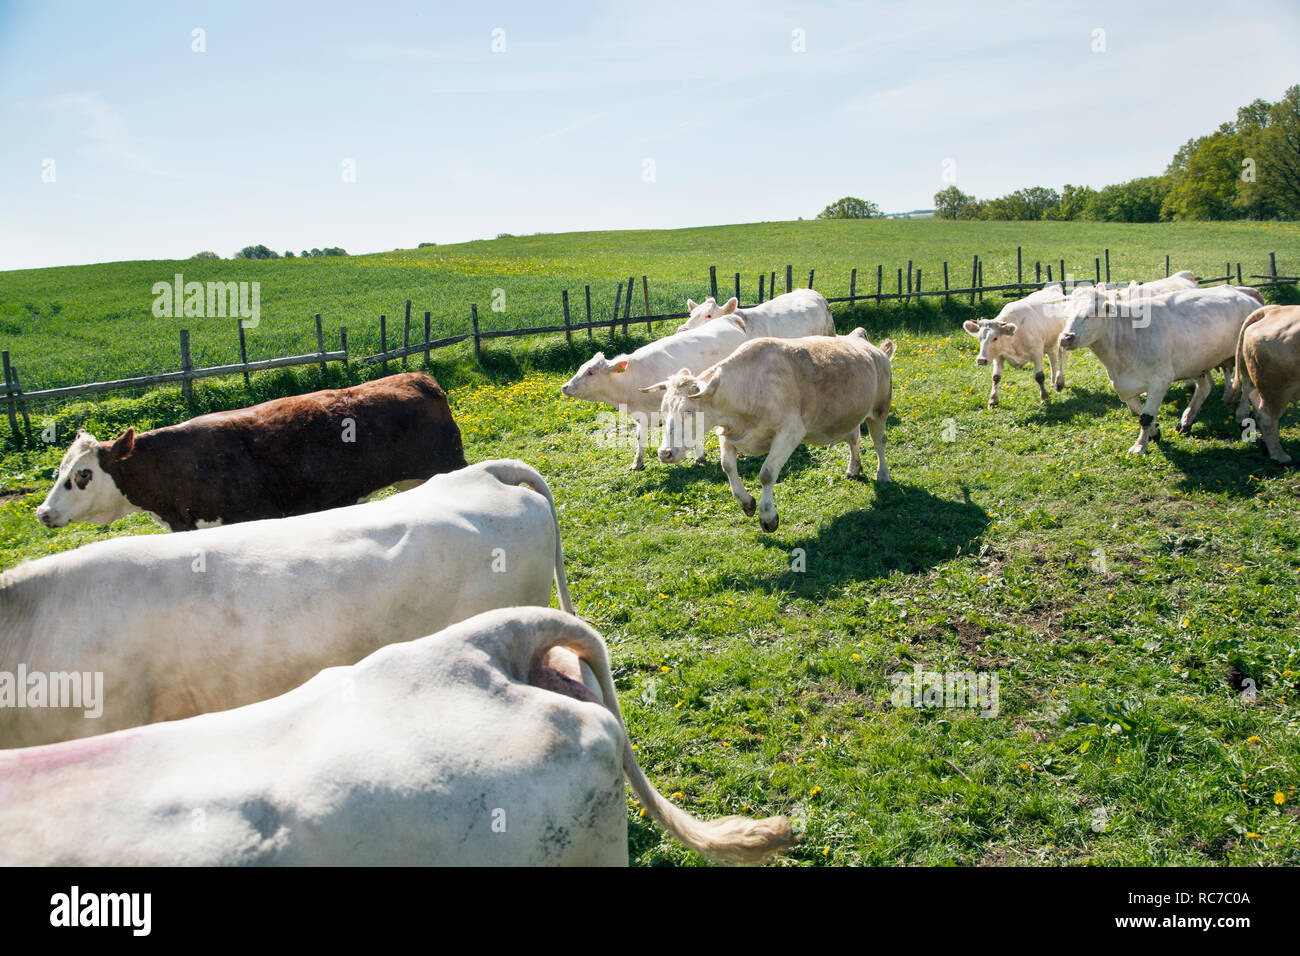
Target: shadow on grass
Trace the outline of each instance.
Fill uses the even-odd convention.
[[[1063,397],[1054,393],[1051,401],[1045,405],[1035,397],[1038,404],[1033,416],[1042,422],[1055,423],[1064,423],[1081,417],[1096,418],[1106,416],[1122,405],[1113,391],[1109,389],[1101,389],[1095,390],[1067,384]]]
[[[792,541],[777,535],[760,537],[761,545],[787,553],[803,548],[807,570],[772,572],[737,578],[736,586],[786,590],[803,597],[821,597],[849,582],[881,578],[893,572],[918,573],[977,549],[990,520],[985,509],[970,500],[969,492],[963,485],[961,501],[946,500],[914,485],[892,482],[877,486],[874,506],[845,513],[824,524],[816,533]],[[756,519],[747,519],[757,532]]]
[[[1198,437],[1195,427],[1191,437],[1176,435],[1163,439],[1158,450],[1183,474],[1175,486],[1181,491],[1201,491],[1244,499],[1258,496],[1262,484],[1254,478],[1272,477],[1286,473],[1289,467],[1274,462],[1266,455],[1262,440],[1249,443],[1236,440],[1225,443],[1208,436]]]
[[[717,446],[715,441],[707,446],[707,460],[702,466],[687,462],[666,466],[659,463],[655,457],[657,448],[653,443],[646,448],[646,470],[641,473],[641,481],[633,490],[638,494],[658,492],[680,493],[702,481],[726,487],[727,479],[720,465]],[[821,465],[809,452],[808,446],[800,445],[792,454],[781,471],[782,477]],[[766,456],[750,456],[738,458],[738,471],[742,480],[748,485],[757,485],[757,475]],[[843,447],[845,468],[848,460],[847,446]]]

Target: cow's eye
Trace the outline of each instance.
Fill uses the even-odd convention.
[[[70,477],[64,481],[64,489],[70,490],[72,486],[71,479]]]
[[[75,482],[78,488],[84,490],[92,479],[92,471],[89,469],[80,469],[76,475]]]

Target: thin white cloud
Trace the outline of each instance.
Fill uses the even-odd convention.
[[[53,110],[74,112],[86,122],[82,132],[87,141],[87,150],[89,154],[105,162],[145,175],[173,178],[175,174],[165,169],[157,158],[134,148],[124,120],[116,107],[103,101],[97,93],[68,93],[47,100],[44,105]]]

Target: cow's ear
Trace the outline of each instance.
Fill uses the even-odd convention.
[[[731,321],[734,326],[743,332],[746,331],[746,324],[744,319],[739,316],[733,316]]]
[[[130,427],[108,448],[108,454],[111,459],[120,461],[130,456],[133,452],[135,436],[134,427]]]
[[[687,308],[688,312],[693,312],[697,306],[693,299],[687,298]]]
[[[968,320],[963,323],[963,328],[970,334],[978,336],[979,330],[979,324],[972,320]]]
[[[721,314],[730,314],[734,312],[738,306],[738,299],[732,296],[721,309]]]
[[[1017,329],[1016,323],[1003,323],[1000,328],[1003,333],[1007,335],[1014,335]]]
[[[711,377],[698,379],[696,383],[700,386],[694,397],[700,398],[707,397],[716,391],[720,381],[720,377],[715,368],[710,376]]]
[[[615,373],[622,373],[626,372],[628,361],[627,359],[623,359],[612,364],[612,371]]]
[[[665,391],[669,384],[667,380],[665,380],[649,386],[640,388],[639,391],[646,393]]]

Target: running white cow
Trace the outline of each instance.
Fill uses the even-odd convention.
[[[719,861],[756,862],[790,843],[789,821],[783,817],[697,820],[658,794],[638,766],[623,724],[604,643],[594,630],[573,616],[549,609],[520,607],[485,612],[425,638],[383,646],[354,666],[329,668],[282,696],[219,713],[121,731],[94,739],[0,752],[0,865],[627,865],[627,815],[623,775],[647,812],[682,843]],[[581,658],[593,673],[598,696],[543,664],[557,652]],[[296,622],[284,625],[306,642],[318,635]],[[382,606],[362,593],[353,598],[373,612]]]
[[[878,459],[877,481],[890,480],[885,460],[885,427],[892,400],[892,359],[896,346],[888,338],[878,347],[868,341],[866,331],[859,327],[847,336],[809,337],[793,340],[762,338],[750,341],[725,360],[694,377],[687,368],[645,389],[649,393],[663,393],[661,407],[665,433],[658,455],[666,464],[679,461],[706,423],[716,423],[723,467],[733,493],[747,515],[753,515],[757,504],[738,477],[737,454],[767,456],[759,473],[763,491],[756,507],[763,531],[776,531],[779,521],[772,489],[789,457],[801,443],[824,445],[847,442],[850,448],[849,479],[860,475],[860,427],[865,419]]]
[[[553,575],[562,607],[571,610],[553,501],[544,479],[524,462],[505,460],[481,463],[431,478],[418,487],[378,501],[282,519],[246,522],[200,531],[116,538],[26,563],[0,575],[0,748],[43,744],[235,707],[286,692],[327,667],[354,663],[387,643],[411,640],[494,607],[549,604]],[[35,707],[31,680],[45,685],[46,706]],[[51,706],[56,691],[71,706]]]
[[[1145,454],[1152,438],[1159,439],[1158,411],[1170,386],[1176,381],[1193,380],[1196,388],[1178,427],[1179,433],[1188,434],[1213,384],[1210,371],[1231,361],[1244,319],[1260,305],[1254,291],[1226,286],[1213,288],[1179,291],[1151,297],[1135,296],[1121,297],[1118,291],[1089,287],[1076,288],[1069,302],[1069,316],[1059,339],[1063,349],[1091,348],[1105,366],[1112,388],[1140,420],[1140,434],[1128,453]]]
[[[715,318],[728,318],[744,330],[749,338],[769,337],[792,338],[814,335],[835,335],[835,329],[829,303],[820,293],[810,289],[799,289],[779,295],[761,304],[741,309],[735,296],[719,307],[712,295],[700,304],[687,299],[688,319],[678,328],[678,332],[699,327]]]
[[[723,359],[748,340],[745,332],[730,321],[719,321],[650,342],[630,355],[622,354],[608,360],[601,351],[584,363],[573,377],[561,386],[561,392],[567,396],[607,404],[632,417],[636,428],[636,448],[631,470],[642,470],[652,417],[658,410],[659,400],[647,397],[642,390],[646,386],[662,379],[683,367],[703,369]],[[706,456],[702,440],[694,449],[696,462],[702,462]]]
[[[962,327],[980,342],[975,364],[982,366],[992,364],[992,386],[988,401],[990,410],[999,404],[999,388],[1004,362],[1018,368],[1033,363],[1035,380],[1039,387],[1041,401],[1048,402],[1049,394],[1045,386],[1044,357],[1051,363],[1054,387],[1057,392],[1063,391],[1065,358],[1059,344],[1059,337],[1065,326],[1068,300],[1060,283],[1054,283],[1035,291],[1025,298],[1006,304],[994,319],[967,320]],[[1151,296],[1180,289],[1197,288],[1193,272],[1185,270],[1166,278],[1120,288],[1120,298],[1136,295]],[[1106,289],[1106,284],[1099,284],[1098,289]]]

